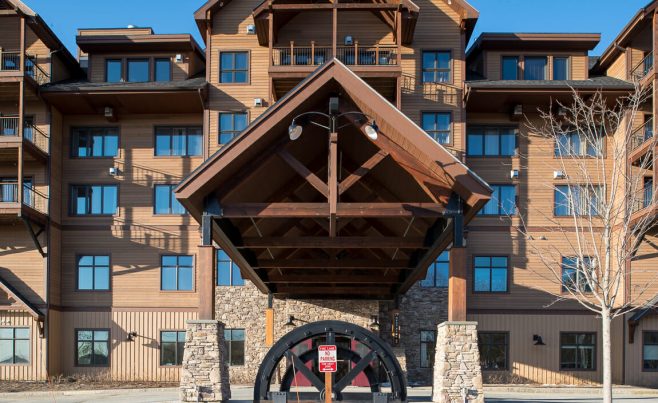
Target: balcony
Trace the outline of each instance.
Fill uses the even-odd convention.
[[[635,213],[641,210],[645,209],[653,204],[653,187],[651,181],[648,186],[646,186],[642,189],[637,192],[635,197],[633,197],[633,206],[632,210],[634,214]]]
[[[49,197],[35,189],[32,185],[24,184],[23,187],[22,202],[19,202],[18,193],[19,182],[6,182],[0,182],[0,218],[11,219],[22,216],[26,216],[38,222],[43,222],[47,219],[49,203]]]
[[[17,147],[21,141],[25,146],[25,150],[37,159],[47,159],[49,154],[50,140],[48,135],[46,134],[35,125],[29,121],[25,121],[23,127],[23,135],[19,137],[19,118],[15,116],[0,117],[0,148],[4,149]]]
[[[654,70],[654,56],[652,51],[646,55],[644,59],[634,67],[631,71],[630,76],[633,81],[639,82],[646,85],[645,81],[648,77]]]
[[[653,139],[654,135],[653,124],[653,118],[646,121],[643,125],[638,128],[631,134],[629,154],[629,159],[631,163],[641,160],[639,159],[649,151],[654,143]]]
[[[6,51],[0,49],[0,78],[6,77],[13,78],[21,75],[20,62],[20,51]],[[42,85],[50,82],[50,76],[36,62],[37,58],[34,56],[25,54],[25,65],[24,74],[34,80],[37,85]]]

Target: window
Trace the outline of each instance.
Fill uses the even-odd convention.
[[[478,256],[474,258],[474,292],[507,292],[508,274],[508,257],[503,257]]]
[[[79,256],[77,259],[77,269],[78,277],[77,290],[96,290],[105,291],[110,289],[110,256]]]
[[[228,355],[228,362],[230,366],[240,366],[245,364],[245,329],[225,329],[224,334],[226,346],[226,351]]]
[[[480,363],[482,370],[508,370],[508,359],[509,337],[508,333],[500,332],[478,332],[478,346],[480,354]]]
[[[150,70],[150,64],[148,59],[127,59],[127,70],[128,82],[146,82],[150,81]]]
[[[603,202],[602,187],[598,185],[560,185],[555,187],[554,196],[554,216],[569,216],[573,215],[584,216],[597,216]]]
[[[427,112],[422,114],[422,126],[425,131],[440,144],[446,144],[450,143],[451,131],[451,114],[448,112]]]
[[[191,291],[193,288],[194,269],[193,264],[193,257],[188,255],[182,255],[178,256],[170,255],[161,257],[161,290],[168,291]]]
[[[171,81],[171,60],[168,58],[155,58],[154,75],[154,80],[157,82],[166,82]]]
[[[244,280],[241,275],[240,269],[228,256],[223,250],[217,250],[217,285],[222,286],[244,286],[245,284]]]
[[[202,138],[202,128],[198,127],[156,127],[156,135],[155,156],[201,156],[203,145]]]
[[[422,80],[424,83],[451,82],[451,53],[447,51],[422,51]]]
[[[420,282],[421,287],[432,288],[448,288],[449,272],[449,251],[443,251],[434,263],[429,266],[427,273],[426,278]]]
[[[586,134],[573,131],[559,134],[555,144],[555,156],[573,157],[578,156],[582,156],[599,157],[603,155],[604,139],[601,135],[594,137]]]
[[[30,334],[28,328],[0,328],[0,365],[11,364],[28,364],[30,361]]]
[[[186,214],[186,210],[175,197],[173,191],[176,185],[155,185],[154,190],[155,198],[154,209],[155,215],[182,215]]]
[[[118,155],[118,128],[72,128],[72,144],[71,148],[73,157],[80,158],[92,158],[115,157]]]
[[[117,213],[118,185],[77,185],[72,187],[72,214],[80,216],[89,215],[114,215]]]
[[[524,62],[524,80],[546,80],[547,61],[547,57],[525,57]]]
[[[237,112],[233,113],[220,113],[219,118],[219,144],[225,144],[229,142],[244,130],[247,126],[247,113],[243,112]]]
[[[491,185],[493,192],[492,197],[482,209],[477,214],[481,216],[487,215],[500,216],[510,216],[516,214],[516,185]]]
[[[433,368],[434,359],[435,357],[436,335],[435,331],[429,330],[420,330],[420,368]]]
[[[248,52],[221,52],[220,57],[220,83],[247,83],[249,74],[248,57]]]
[[[569,57],[553,57],[553,80],[568,80],[568,65]]]
[[[123,77],[122,70],[123,64],[121,59],[106,59],[106,82],[112,83],[121,82]]]
[[[99,367],[109,366],[109,353],[110,347],[109,330],[84,329],[85,330],[76,330],[76,366],[101,366]]]
[[[658,331],[647,331],[643,333],[643,370],[648,371],[658,371]]]
[[[516,155],[516,128],[494,128],[474,127],[468,129],[468,134],[467,138],[468,142],[467,151],[467,156],[478,157],[506,157]]]
[[[165,366],[178,366],[182,365],[186,334],[186,331],[162,331],[160,334],[160,348],[161,352],[160,365]]]
[[[518,80],[519,64],[519,56],[507,56],[502,58],[502,80]]]
[[[591,284],[587,279],[587,273],[592,273],[596,267],[596,259],[591,257],[585,257],[581,258],[575,257],[562,257],[562,291],[567,292],[570,290],[584,292],[592,292]]]
[[[560,369],[565,370],[595,370],[596,346],[596,333],[561,333],[560,338]]]

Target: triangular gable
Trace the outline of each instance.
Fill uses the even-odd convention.
[[[36,320],[41,321],[43,320],[43,315],[36,306],[31,303],[24,297],[12,286],[7,282],[4,279],[0,278],[0,287],[8,296],[19,304],[25,310]]]
[[[175,190],[177,196],[194,217],[199,218],[203,212],[194,207],[222,181],[221,172],[232,165],[243,163],[256,154],[253,148],[264,138],[273,133],[276,126],[287,126],[290,112],[299,109],[312,96],[332,80],[336,81],[360,107],[380,124],[385,124],[396,132],[404,135],[404,139],[383,133],[382,140],[394,147],[404,148],[409,154],[416,156],[418,160],[427,170],[426,174],[450,188],[462,198],[470,209],[467,213],[467,218],[471,218],[490,198],[491,190],[489,186],[450,152],[434,140],[421,128],[337,59],[333,59],[317,70],[266,111],[231,142],[219,150],[183,180]]]

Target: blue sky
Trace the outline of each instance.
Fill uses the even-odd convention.
[[[482,32],[553,32],[602,33],[601,44],[591,53],[596,56],[603,51],[629,20],[639,9],[647,4],[649,0],[470,0],[471,4],[480,11],[481,17],[476,27],[475,37]],[[192,33],[200,44],[203,44],[191,14],[206,1],[204,0],[114,0],[110,1],[92,0],[22,0],[29,6],[42,16],[74,55],[76,28],[112,27],[124,27],[130,24],[138,26],[152,26],[157,33]]]

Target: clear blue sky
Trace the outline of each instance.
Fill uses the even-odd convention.
[[[635,13],[650,0],[470,0],[471,4],[480,11],[481,16],[476,27],[475,37],[482,32],[555,32],[602,33],[601,44],[591,54],[599,55]],[[29,6],[42,16],[74,55],[76,28],[112,27],[124,27],[130,24],[138,26],[152,26],[157,33],[192,33],[201,45],[202,42],[192,16],[193,12],[206,1],[203,0],[22,0]]]

